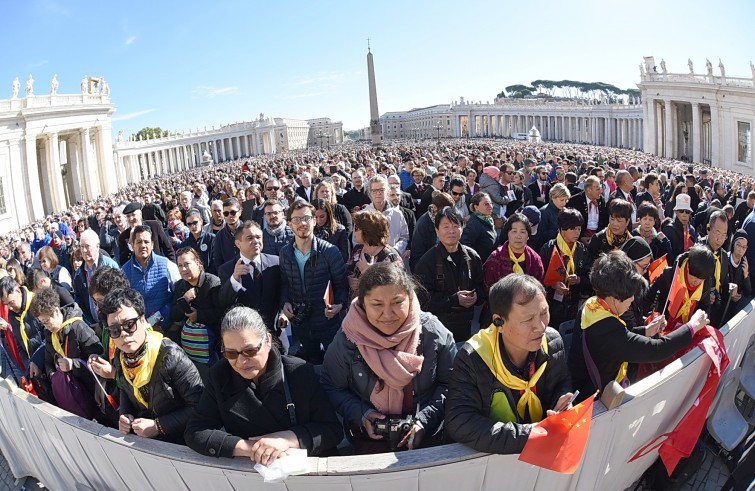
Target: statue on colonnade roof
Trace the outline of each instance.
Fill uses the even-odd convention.
[[[12,85],[12,94],[11,99],[16,99],[18,95],[20,88],[20,83],[18,77],[16,77],[13,82]]]
[[[52,79],[51,82],[51,95],[56,95],[59,87],[59,83],[57,79],[57,75],[55,74]]]
[[[33,96],[33,86],[34,80],[31,74],[30,73],[29,77],[26,82],[25,91],[27,97],[29,96]]]
[[[689,57],[688,59],[688,64],[689,72],[690,74],[694,74],[693,63],[691,59]]]

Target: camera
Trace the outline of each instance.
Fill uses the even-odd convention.
[[[292,306],[294,317],[290,320],[294,324],[301,324],[309,318],[311,314],[311,306],[306,303],[299,303]]]
[[[390,450],[395,451],[399,443],[411,429],[414,423],[414,418],[411,416],[407,416],[403,418],[395,417],[388,417],[385,419],[374,421],[374,433],[379,436],[384,436],[387,441],[388,441]]]

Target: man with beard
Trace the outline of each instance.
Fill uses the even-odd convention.
[[[357,170],[352,173],[352,188],[343,195],[343,204],[348,209],[351,214],[362,209],[371,202],[364,184],[364,172],[361,170]]]
[[[143,225],[149,227],[152,232],[152,237],[155,238],[154,245],[154,252],[165,257],[171,261],[175,262],[175,251],[171,242],[164,230],[163,226],[158,220],[147,220],[143,219],[142,206],[140,202],[131,202],[125,206],[123,212],[130,226],[118,235],[119,264],[123,265],[128,261],[132,254],[129,248],[131,232],[135,227]]]
[[[223,215],[226,225],[217,233],[213,242],[213,262],[218,267],[233,259],[238,253],[238,249],[235,245],[235,230],[240,221],[241,206],[237,198],[232,197],[223,200]]]
[[[287,224],[284,215],[283,206],[276,200],[267,200],[263,205],[265,224],[262,230],[263,247],[266,254],[278,256],[281,249],[292,241],[294,237],[294,233]]]
[[[250,219],[258,223],[263,229],[266,225],[264,213],[265,204],[268,202],[276,202],[280,203],[281,189],[281,184],[279,180],[275,178],[270,178],[265,181],[264,190],[264,194],[266,201],[252,211],[250,218],[245,216],[247,215],[242,214],[242,220],[246,221],[246,220]]]

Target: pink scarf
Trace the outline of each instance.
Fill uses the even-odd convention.
[[[402,414],[404,389],[420,371],[424,358],[416,353],[421,328],[419,320],[420,314],[420,306],[416,295],[412,294],[411,304],[407,318],[394,334],[387,336],[373,327],[367,319],[365,311],[358,304],[358,299],[354,300],[342,324],[342,328],[347,338],[356,345],[368,366],[384,383],[384,387],[378,391],[379,383],[374,387],[369,399],[377,410],[385,414]]]

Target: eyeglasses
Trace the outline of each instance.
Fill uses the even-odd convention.
[[[677,210],[674,210],[678,213],[685,214],[691,214],[691,210],[681,209]]]
[[[192,221],[194,222],[187,222],[186,225],[190,227],[193,226],[197,225],[201,222],[197,221]]]
[[[306,216],[296,217],[292,217],[290,220],[291,223],[298,224],[304,223],[306,224],[310,223],[314,216],[310,215],[304,215]]]
[[[507,175],[512,175],[515,173],[512,171],[508,171],[504,173]]]
[[[465,194],[462,192],[457,192],[451,191],[451,194],[454,196],[461,196]]]
[[[106,328],[111,338],[116,339],[120,337],[122,332],[125,332],[127,336],[133,334],[136,330],[139,317],[127,320],[121,324],[117,324],[106,326]]]
[[[638,262],[635,263],[637,266],[643,273],[649,269],[651,262],[652,261],[647,261],[646,264],[641,264]]]
[[[380,194],[384,194],[385,192],[385,188],[380,188],[376,189],[372,189],[371,192],[373,193]]]
[[[238,212],[238,210],[230,210],[228,211],[223,211],[223,216],[227,217],[230,216],[236,216],[236,215]]]
[[[280,187],[274,186],[272,187],[265,187],[266,191],[277,191],[281,188]]]
[[[240,355],[242,355],[246,358],[252,358],[256,356],[262,348],[265,343],[264,337],[260,342],[258,346],[243,350],[239,351],[223,349],[222,354],[223,357],[230,361],[234,361],[239,358]]]

